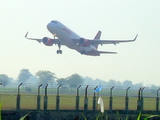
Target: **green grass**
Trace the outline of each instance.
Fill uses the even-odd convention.
[[[16,109],[17,94],[1,94],[0,97],[0,103],[2,103],[2,109],[5,110]],[[21,109],[36,109],[37,107],[37,97],[36,95],[28,94],[22,94],[21,97],[21,105],[20,103]],[[75,108],[76,100],[76,96],[74,95],[60,95],[60,109],[65,110],[74,110]],[[124,110],[125,108],[125,97],[113,97],[113,110]],[[156,108],[156,98],[144,98],[144,110],[155,110]],[[51,110],[55,110],[56,108],[56,95],[48,95],[48,109]],[[136,110],[137,108],[137,98],[135,97],[129,97],[129,110]],[[104,102],[104,106],[105,110],[108,110],[109,108],[109,96],[102,96],[102,98]],[[92,110],[93,98],[93,96],[88,96],[88,109],[91,110]],[[79,109],[82,110],[83,110],[84,106],[84,96],[80,96],[80,102]],[[44,95],[41,95],[41,109],[43,109],[44,101]],[[97,107],[98,111],[100,109],[98,105]]]

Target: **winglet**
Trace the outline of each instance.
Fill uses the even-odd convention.
[[[26,39],[28,35],[28,31],[25,36]]]
[[[30,38],[26,37],[28,36],[28,31],[25,36],[25,38],[31,40],[35,40],[39,42],[40,44],[42,41],[42,39]]]
[[[133,41],[135,41],[137,38],[138,34],[137,34]]]

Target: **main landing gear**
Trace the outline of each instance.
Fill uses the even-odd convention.
[[[62,54],[62,50],[57,50],[57,54]]]
[[[57,50],[57,54],[62,54],[62,50],[60,50],[61,46],[61,45],[60,41],[58,44],[59,50]]]
[[[86,54],[86,51],[81,51],[80,53],[83,55],[84,54]]]

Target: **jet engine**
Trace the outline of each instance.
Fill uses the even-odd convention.
[[[79,45],[80,45],[84,47],[90,46],[89,45],[89,43],[87,39],[81,38],[79,40]]]
[[[42,40],[43,44],[45,44],[47,46],[52,46],[54,43],[53,39],[46,37],[45,36]]]

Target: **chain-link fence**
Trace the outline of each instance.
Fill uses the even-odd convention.
[[[2,105],[2,109],[4,110],[25,109],[38,110],[36,109],[43,110],[45,109],[50,110],[85,110],[83,109],[91,110],[95,110],[100,109],[97,103],[98,98],[101,96],[103,100],[105,110],[154,110],[159,111],[159,97],[158,95],[159,89],[156,90],[156,87],[154,90],[148,87],[144,88],[136,88],[128,87],[124,88],[116,86],[115,87],[111,86],[102,86],[102,90],[98,92],[95,93],[94,90],[96,86],[88,85],[88,87],[84,85],[73,89],[67,88],[63,86],[50,86],[46,85],[42,86],[38,85],[37,87],[33,87],[32,85],[27,85],[27,87],[22,85],[15,87],[0,87],[0,102]]]

